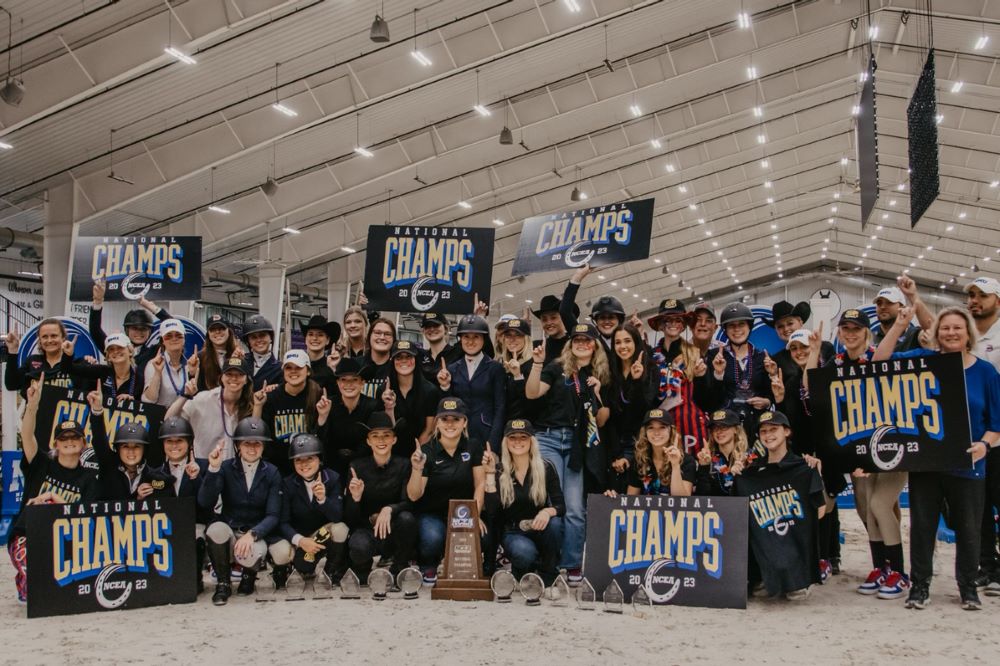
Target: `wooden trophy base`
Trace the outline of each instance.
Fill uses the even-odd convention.
[[[439,580],[431,590],[431,600],[476,601],[474,600],[492,601],[494,597],[489,580],[474,579],[458,580]]]

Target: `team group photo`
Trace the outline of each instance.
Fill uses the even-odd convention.
[[[9,555],[0,566],[1,663],[296,663],[339,655],[355,662],[523,663],[540,655],[586,665],[638,660],[836,664],[883,660],[928,664],[1000,658],[993,628],[1000,605],[1000,90],[994,71],[1000,37],[1000,4],[967,0],[640,0],[0,0],[0,27],[8,26],[0,100],[0,540]]]

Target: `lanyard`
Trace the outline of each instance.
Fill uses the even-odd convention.
[[[227,438],[232,439],[233,434],[229,431],[227,423],[227,415],[225,411],[224,404],[224,400],[223,395],[224,389],[220,388],[219,394],[220,396],[220,413],[222,425],[225,434]]]
[[[134,367],[130,366],[129,377],[129,381],[127,394],[133,398],[135,398],[134,390],[137,372]],[[117,399],[117,379],[112,366],[112,373],[109,380],[111,394],[113,399]]]
[[[165,360],[165,368],[168,378],[176,396],[181,396],[187,381],[186,360],[182,354],[180,361],[180,375],[182,379],[179,387],[173,378],[172,371],[169,360]]]
[[[744,389],[748,389],[751,384],[753,376],[753,360],[754,346],[749,342],[747,342],[747,353],[746,357],[747,367],[745,376],[740,363],[731,342],[728,347],[729,351],[734,360],[734,378],[739,388]]]

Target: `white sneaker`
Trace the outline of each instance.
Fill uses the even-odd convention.
[[[802,589],[796,590],[786,593],[786,599],[790,601],[802,601],[806,599],[810,596],[810,588],[807,587]]]

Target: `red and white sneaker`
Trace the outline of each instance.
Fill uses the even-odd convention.
[[[832,568],[831,563],[827,560],[821,559],[819,563],[820,575],[821,579],[821,583],[825,583],[832,575]]]
[[[896,599],[907,595],[911,586],[909,579],[905,574],[890,570],[883,583],[879,588],[876,595],[880,599]]]
[[[876,595],[886,580],[886,570],[881,568],[876,568],[871,571],[865,581],[857,589],[858,593],[866,595]]]

